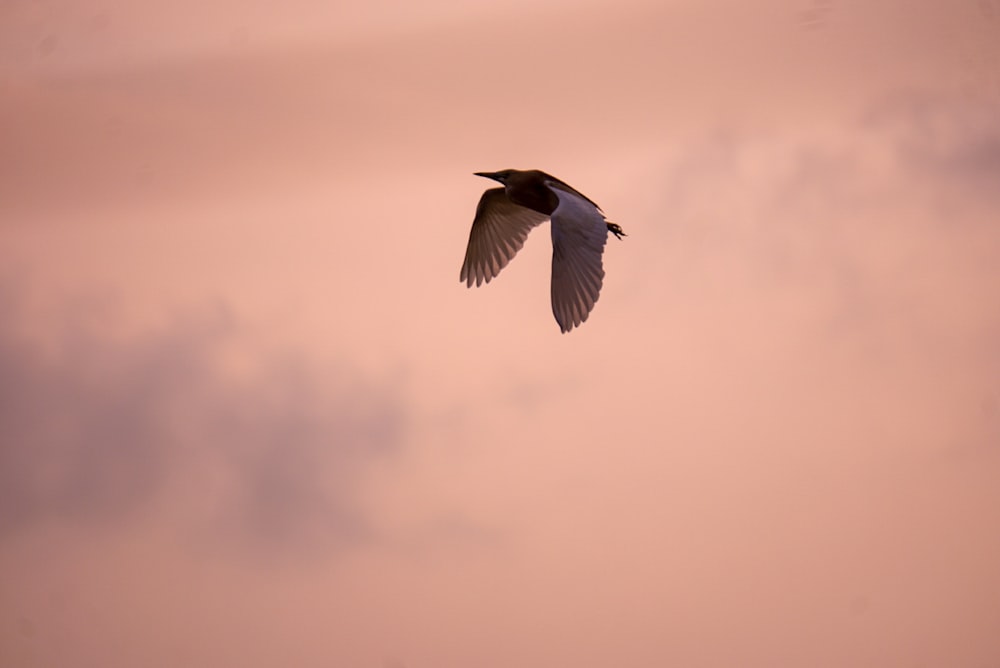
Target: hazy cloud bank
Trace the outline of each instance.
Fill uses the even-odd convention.
[[[358,538],[367,530],[364,512],[354,500],[367,466],[400,446],[403,409],[391,389],[373,384],[346,369],[315,369],[293,355],[271,353],[252,360],[240,374],[227,371],[219,361],[240,344],[236,326],[223,315],[197,315],[142,336],[116,339],[79,325],[65,324],[51,351],[18,332],[18,309],[8,298],[0,323],[0,539],[21,527],[43,522],[70,524],[119,522],[164,511],[190,529],[280,548],[290,541],[326,546]]]

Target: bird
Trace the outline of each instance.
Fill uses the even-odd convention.
[[[602,256],[609,232],[620,240],[626,235],[619,225],[608,221],[599,206],[589,198],[559,179],[539,170],[504,169],[496,172],[476,172],[475,175],[498,181],[503,187],[487,189],[479,199],[459,279],[470,287],[491,282],[522,247],[530,231],[547,220],[551,220],[552,255],[551,300],[553,314],[563,334],[585,322],[599,297],[604,275]]]

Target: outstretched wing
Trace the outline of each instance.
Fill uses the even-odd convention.
[[[558,198],[559,202],[551,217],[552,221],[551,229],[553,246],[551,296],[553,313],[563,333],[567,332],[586,321],[598,298],[603,282],[604,273],[602,259],[603,252],[607,239],[608,229],[605,217],[593,203],[576,193],[560,188],[558,184],[550,182],[549,186]]]
[[[467,250],[459,281],[465,281],[468,287],[487,283],[503,269],[522,247],[531,229],[548,219],[546,215],[512,203],[505,194],[503,187],[486,190],[480,199],[470,234]]]

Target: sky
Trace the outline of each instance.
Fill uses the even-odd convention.
[[[344,2],[143,0],[90,3],[14,0],[0,6],[0,664],[7,666],[369,666],[373,668],[739,666],[986,668],[1000,664],[1000,99],[1000,3],[996,0],[670,0]],[[587,323],[563,336],[549,308],[550,236],[543,225],[493,283],[469,290],[458,278],[477,198],[489,184],[472,172],[541,168],[588,194],[629,236],[607,242],[603,293]]]

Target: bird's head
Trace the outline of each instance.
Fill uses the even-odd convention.
[[[478,172],[473,174],[495,180],[502,184],[506,185],[507,180],[514,170],[507,169],[494,172]]]

